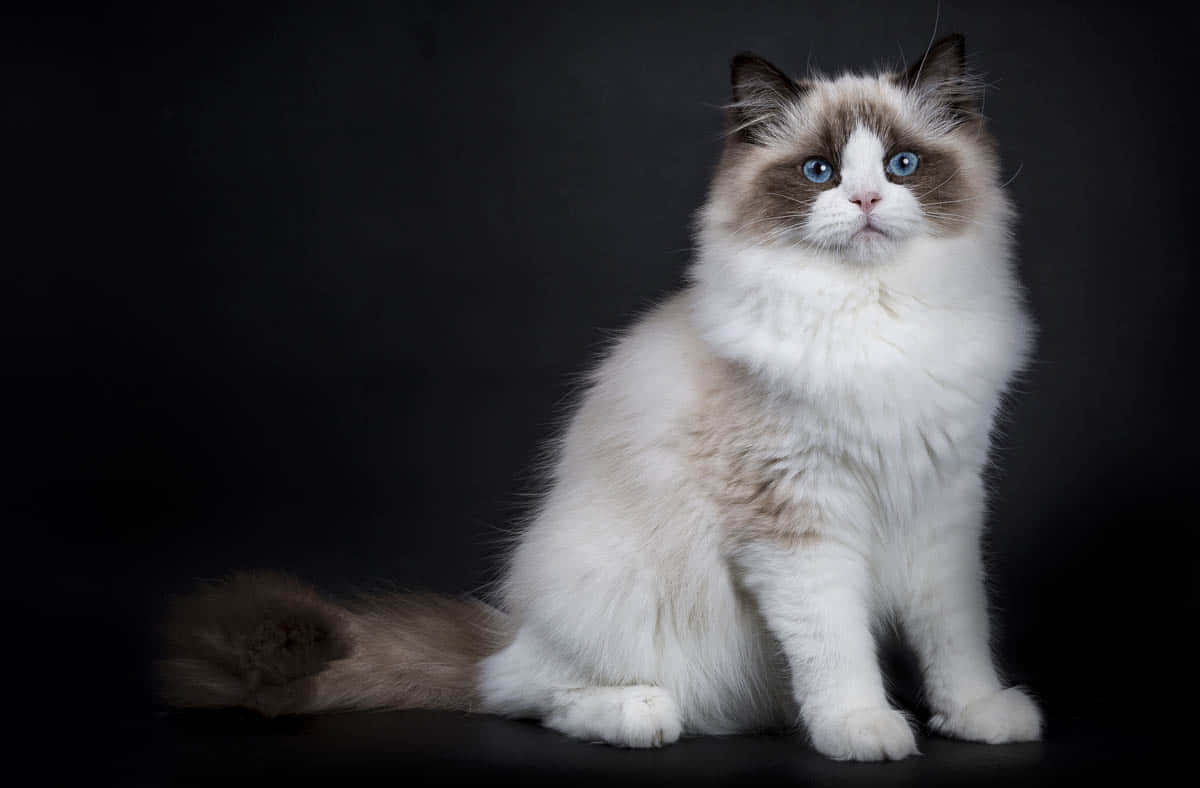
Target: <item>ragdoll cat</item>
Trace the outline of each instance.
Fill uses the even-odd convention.
[[[368,708],[453,708],[532,719],[575,738],[633,747],[667,745],[683,734],[725,734],[802,723],[817,751],[836,759],[899,759],[918,752],[907,718],[888,703],[874,640],[882,621],[898,623],[919,660],[934,732],[993,743],[1039,739],[1041,712],[1022,690],[1005,687],[992,662],[980,546],[990,434],[1007,384],[1028,355],[1032,330],[1013,271],[1009,230],[1013,212],[999,185],[997,152],[979,113],[977,83],[965,71],[963,38],[942,39],[905,73],[794,80],[756,56],[735,57],[729,136],[698,224],[698,254],[687,286],[641,318],[600,362],[559,444],[547,494],[512,550],[497,606],[421,595],[329,602],[291,578],[271,573],[241,574],[176,602],[161,666],[166,700],[177,706],[241,705],[269,714]]]

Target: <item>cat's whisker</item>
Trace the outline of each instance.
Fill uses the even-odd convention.
[[[962,170],[961,164],[952,174],[936,186],[917,196],[918,201],[919,200],[935,192],[944,186],[956,177]]]
[[[981,198],[984,195],[974,195],[969,197],[953,200],[946,200],[929,203],[922,203],[922,207],[935,207],[939,206],[973,201]]]
[[[1023,162],[1020,162],[1017,169],[1010,178],[1000,185],[1001,190],[1002,189],[1010,185],[1021,173],[1023,169]]]
[[[746,229],[756,224],[767,221],[779,221],[794,218],[803,218],[803,214],[793,213],[774,216],[762,217],[749,221],[733,231],[734,236],[740,234]]]
[[[809,203],[781,193],[773,192],[768,192],[767,195],[772,196],[779,197],[796,203],[807,209],[811,206]]]

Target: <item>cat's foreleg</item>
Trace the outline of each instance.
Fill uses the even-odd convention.
[[[902,597],[899,616],[921,665],[928,700],[933,712],[929,727],[941,734],[962,739],[992,743],[1038,740],[1042,732],[1042,716],[1036,704],[1019,688],[1004,688],[994,666],[990,643],[984,574],[980,546],[983,511],[981,493],[964,502],[942,507],[918,532],[910,562],[908,587]]]
[[[734,554],[744,584],[756,597],[768,627],[782,646],[791,670],[793,689],[801,717],[816,750],[835,759],[870,761],[895,760],[917,753],[915,739],[906,717],[888,704],[871,628],[869,567],[864,555],[844,544],[818,535],[789,539],[763,539],[740,546]]]

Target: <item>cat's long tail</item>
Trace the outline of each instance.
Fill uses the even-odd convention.
[[[346,604],[332,602],[291,576],[274,572],[239,573],[174,601],[166,621],[164,651],[158,664],[162,699],[174,707],[247,707],[268,715],[354,709],[401,708],[435,708],[469,710],[477,708],[476,673],[479,660],[503,646],[508,628],[505,614],[479,601],[424,594],[401,594],[360,597]]]

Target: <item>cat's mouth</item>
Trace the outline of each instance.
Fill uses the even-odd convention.
[[[852,239],[866,240],[890,238],[889,233],[867,219],[861,228],[852,235]]]

